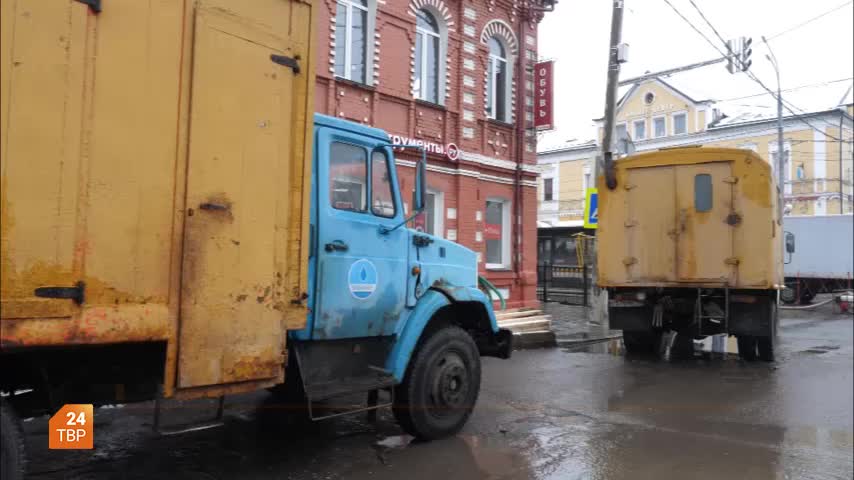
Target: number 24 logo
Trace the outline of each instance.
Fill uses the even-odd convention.
[[[86,424],[85,412],[81,412],[77,413],[68,411],[70,412],[65,413],[68,420],[66,424],[70,426],[82,425]]]

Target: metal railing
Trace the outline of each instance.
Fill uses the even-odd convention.
[[[589,306],[589,298],[592,281],[590,271],[587,265],[581,266],[568,266],[544,264],[538,266],[538,296],[543,302],[555,301],[568,304],[585,306]]]

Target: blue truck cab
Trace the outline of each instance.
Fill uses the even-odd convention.
[[[286,386],[297,373],[312,416],[314,402],[367,391],[373,408],[380,392],[387,392],[396,417],[406,431],[420,438],[431,439],[453,434],[463,426],[477,400],[480,378],[480,356],[510,357],[512,333],[498,328],[490,299],[478,289],[477,254],[459,244],[405,227],[409,218],[423,209],[426,181],[426,156],[416,164],[416,178],[411,211],[407,213],[399,186],[393,148],[385,131],[327,116],[315,114],[311,195],[308,317],[305,329],[289,332],[289,350],[295,352],[296,362],[290,361]]]

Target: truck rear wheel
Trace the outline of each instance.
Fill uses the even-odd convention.
[[[459,327],[450,326],[439,329],[423,340],[413,355],[402,383],[395,388],[394,414],[400,425],[408,433],[422,440],[432,440],[456,434],[467,421],[474,407],[479,393],[481,374],[481,367],[478,349],[471,337]]]
[[[10,406],[4,401],[0,401],[0,474],[0,478],[7,480],[20,480],[24,478],[26,462],[25,447],[24,438],[19,419]]]
[[[626,352],[630,354],[641,355],[652,355],[658,353],[661,342],[662,334],[661,332],[651,330],[643,331],[631,331],[623,330],[623,341]]]

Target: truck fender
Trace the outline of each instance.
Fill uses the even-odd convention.
[[[386,362],[386,369],[392,373],[396,382],[402,382],[411,356],[426,326],[437,311],[442,308],[452,303],[445,295],[433,289],[428,289],[426,293],[420,297],[414,308],[404,321],[399,323],[400,327],[396,334],[396,340]]]
[[[458,287],[434,285],[423,295],[396,334],[396,342],[387,360],[386,366],[397,382],[402,381],[412,354],[423,334],[426,327],[437,312],[444,307],[454,304],[459,304],[461,308],[476,309],[482,311],[468,310],[467,321],[476,322],[474,316],[483,319],[482,312],[486,312],[488,319],[488,326],[481,319],[480,326],[474,327],[475,323],[469,324],[469,330],[479,332],[475,340],[482,355],[495,356],[501,358],[509,358],[512,347],[512,333],[499,329],[489,298],[475,287]]]
[[[491,307],[491,301],[484,292],[475,287],[466,287],[464,286],[458,287],[447,285],[433,285],[431,289],[440,291],[454,303],[465,302],[474,302],[482,304],[489,319],[489,325],[494,334],[500,330],[497,324],[497,320]]]

